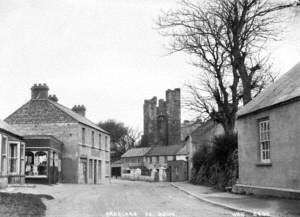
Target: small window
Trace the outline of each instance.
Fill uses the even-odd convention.
[[[105,150],[108,151],[108,138],[109,137],[105,136]]]
[[[156,156],[156,162],[159,163],[159,156]]]
[[[101,134],[99,134],[99,148],[101,149],[102,148],[101,145]]]
[[[94,131],[92,131],[91,136],[91,141],[93,148],[95,145],[95,140]]]
[[[260,159],[262,163],[269,163],[271,162],[270,149],[271,142],[270,137],[270,127],[269,120],[264,120],[259,122],[259,135],[260,153]]]
[[[85,128],[82,128],[82,145],[85,145]]]
[[[164,161],[165,163],[169,160],[167,160],[167,156],[164,156]]]

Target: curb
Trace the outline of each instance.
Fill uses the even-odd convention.
[[[210,204],[224,208],[232,211],[239,212],[252,215],[255,216],[257,216],[257,212],[255,212],[248,210],[235,207],[222,203],[213,201],[197,195],[186,190],[181,187],[180,187],[175,184],[171,183],[172,186],[184,192],[189,195],[194,197],[199,200]]]

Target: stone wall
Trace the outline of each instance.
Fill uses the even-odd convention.
[[[144,130],[143,141],[150,146],[159,145],[161,146],[166,145],[176,145],[180,144],[181,138],[181,109],[180,88],[175,89],[166,91],[166,100],[160,99],[157,106],[157,98],[155,97],[149,100],[144,100]]]

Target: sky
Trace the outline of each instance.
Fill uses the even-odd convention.
[[[169,55],[166,49],[167,40],[157,33],[155,21],[162,10],[166,10],[178,7],[177,0],[28,0],[0,0],[0,118],[4,119],[22,105],[30,99],[30,88],[35,83],[46,83],[50,89],[49,94],[56,94],[60,103],[70,108],[77,104],[83,104],[87,109],[86,116],[95,123],[108,119],[115,119],[135,128],[143,129],[143,101],[153,97],[164,98],[166,89],[184,88],[184,84],[191,81],[198,72],[196,68],[190,64],[190,57],[181,53]],[[282,40],[268,45],[276,71],[283,73],[300,61],[300,10],[288,11],[289,16],[284,22]],[[182,114],[182,120],[191,118],[189,112],[184,110]],[[182,91],[183,98],[186,93]]]

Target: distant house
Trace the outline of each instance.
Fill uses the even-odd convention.
[[[238,112],[237,128],[238,132],[239,168],[239,182],[235,187],[235,191],[263,194],[279,195],[291,197],[298,195],[300,197],[300,110],[300,63],[299,63],[282,76],[273,84],[251,101]]]
[[[24,177],[25,153],[25,144],[23,138],[19,132],[11,126],[4,121],[0,120],[0,176],[0,187],[6,187],[8,183],[24,183],[25,181]]]
[[[99,127],[85,117],[86,108],[82,105],[76,106],[70,109],[58,103],[58,98],[54,95],[48,95],[49,87],[45,84],[35,84],[31,89],[31,99],[8,117],[6,118],[6,122],[16,128],[27,141],[26,156],[26,181],[37,181],[49,183],[55,183],[58,181],[73,183],[99,183],[106,178],[110,176],[110,137],[109,133]]]
[[[146,162],[146,155],[150,150],[152,148],[148,147],[143,147],[141,148],[134,148],[130,149],[125,153],[121,156],[122,166],[123,170],[125,169],[129,170],[133,168],[139,168],[145,166]]]
[[[126,173],[130,173],[135,172],[136,169],[139,169],[141,175],[148,175],[151,173],[150,172],[146,167],[146,157],[147,151],[148,153],[151,148],[149,147],[144,147],[140,148],[132,148],[130,149],[125,153],[121,156],[121,172],[122,174]]]
[[[125,177],[124,173],[134,173],[138,170],[138,175],[147,175],[152,177],[147,180],[150,181],[182,181],[187,180],[188,173],[187,168],[187,157],[188,153],[187,148],[185,144],[181,145],[161,146],[156,146],[144,148],[134,148],[129,150],[124,154],[122,156],[122,167],[123,177]]]

